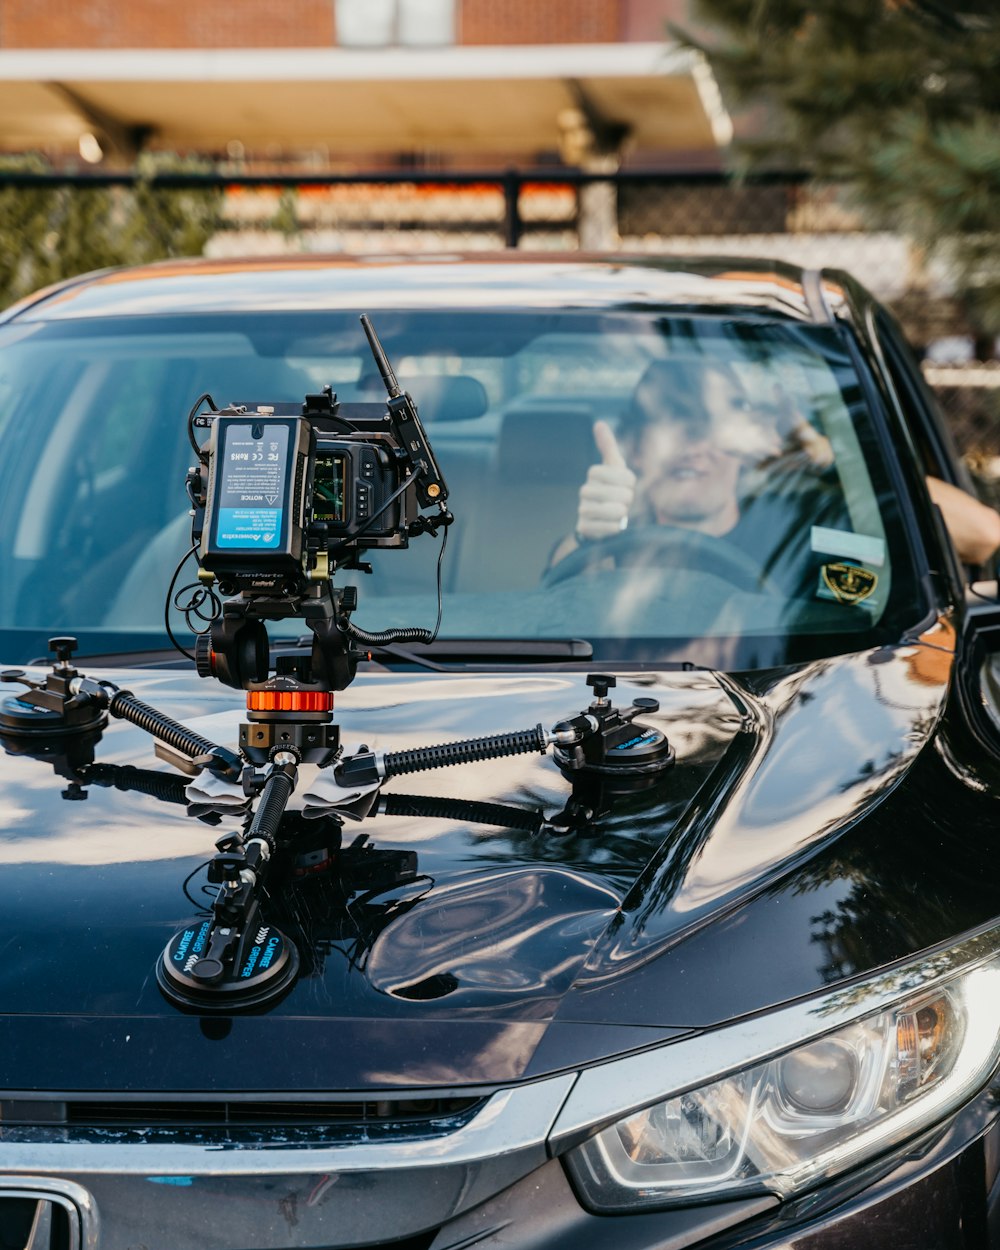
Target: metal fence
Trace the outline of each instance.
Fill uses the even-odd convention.
[[[929,382],[937,389],[959,446],[984,480],[1000,488],[1000,362],[983,362],[995,353],[965,317],[955,278],[944,261],[930,261],[895,232],[870,230],[842,191],[790,175],[740,180],[717,174],[585,173],[568,169],[458,173],[394,172],[375,175],[251,174],[237,170],[162,170],[145,177],[124,173],[59,174],[45,169],[0,169],[0,236],[17,239],[17,263],[9,271],[7,297],[90,266],[197,252],[216,257],[317,252],[368,254],[493,250],[505,247],[536,251],[619,250],[652,254],[758,256],[852,271],[897,312],[924,361]],[[92,246],[89,254],[77,236],[85,232]]]

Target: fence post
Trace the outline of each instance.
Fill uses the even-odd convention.
[[[621,244],[618,226],[618,181],[619,163],[616,157],[606,156],[589,159],[584,167],[585,173],[608,175],[604,178],[584,181],[578,186],[577,197],[578,212],[577,217],[578,243],[581,250],[590,252],[612,250]]]
[[[515,169],[508,169],[504,175],[503,181],[504,203],[504,231],[505,247],[514,249],[518,247],[521,231],[521,222],[519,212],[519,195],[521,184],[521,177]]]

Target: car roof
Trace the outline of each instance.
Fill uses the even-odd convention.
[[[848,301],[846,275],[805,269],[770,260],[722,257],[692,259],[623,255],[591,256],[511,252],[491,254],[346,257],[315,255],[271,258],[175,260],[86,274],[35,293],[0,314],[0,320],[23,322],[241,311],[438,308],[648,308],[650,304],[697,312],[739,311],[828,324]]]

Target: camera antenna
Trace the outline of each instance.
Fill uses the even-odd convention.
[[[366,314],[362,314],[360,318],[361,324],[369,343],[372,354],[380,373],[390,399],[399,398],[403,393],[393,369],[370,320]]]
[[[448,495],[446,483],[425,434],[416,405],[411,396],[403,391],[368,316],[362,313],[360,320],[388,394],[387,409],[394,433],[413,475],[417,497],[422,508],[436,506],[445,514]]]

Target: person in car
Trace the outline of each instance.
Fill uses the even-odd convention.
[[[651,363],[641,377],[616,433],[605,420],[595,423],[594,438],[601,462],[592,466],[580,491],[578,514],[573,533],[556,546],[551,563],[553,567],[579,547],[632,530],[636,536],[619,562],[640,564],[651,553],[643,551],[642,534],[651,527],[668,527],[725,540],[789,594],[802,593],[815,562],[808,558],[810,524],[843,525],[841,496],[820,481],[833,459],[829,442],[802,418],[778,403],[768,416],[755,412],[734,370],[724,362],[678,358]],[[759,469],[763,475],[800,485],[781,494],[746,480]],[[673,553],[678,563],[698,567],[699,557],[695,549]]]
[[[988,564],[1000,548],[1000,513],[984,504],[968,493],[938,478],[928,476],[926,480],[931,499],[940,509],[959,557],[965,564],[976,566]]]
[[[591,466],[581,490],[574,532],[555,547],[550,565],[555,566],[580,546],[618,535],[633,525],[671,526],[723,539],[759,562],[791,594],[808,588],[809,526],[850,529],[838,492],[823,486],[822,477],[834,460],[829,441],[786,403],[777,405],[778,419],[758,420],[735,371],[724,362],[701,362],[678,359],[654,362],[642,376],[616,434],[606,420],[594,423],[594,438],[600,461]],[[1000,545],[1000,515],[965,492],[930,476],[927,488],[940,508],[960,558],[970,566],[985,563]],[[796,463],[799,481],[811,476],[814,486],[785,493],[761,490],[748,495],[742,487],[748,472],[772,466],[778,479]]]

